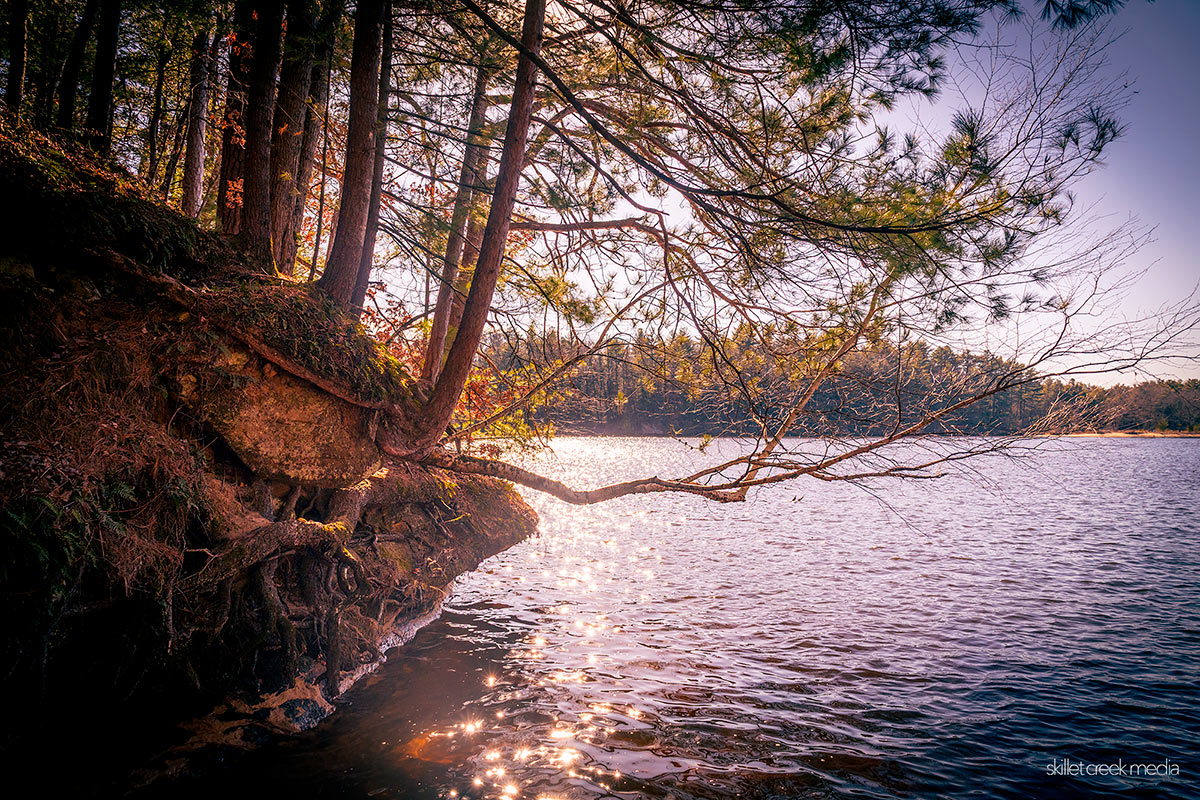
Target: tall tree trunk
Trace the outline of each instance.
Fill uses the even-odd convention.
[[[311,184],[318,141],[326,137],[325,116],[328,104],[330,63],[335,32],[344,8],[344,0],[327,0],[316,33],[316,42],[305,110],[304,129],[295,178],[295,188],[291,212],[279,234],[281,256],[278,265],[281,271],[288,272],[294,268],[299,247],[298,235],[302,225]],[[309,281],[315,269],[315,261],[310,266]],[[323,209],[318,208],[318,217],[322,216]]]
[[[440,370],[455,292],[455,283],[463,251],[473,198],[479,183],[478,169],[487,146],[482,134],[488,108],[486,90],[489,73],[481,59],[477,71],[468,124],[468,132],[442,267],[437,300],[421,377],[431,382],[436,380]]]
[[[442,350],[448,350],[455,340],[465,307],[465,301],[469,292],[482,241],[487,211],[486,203],[490,193],[487,188],[489,184],[487,177],[490,159],[490,147],[483,147],[480,151],[480,156],[477,171],[477,183],[473,191],[470,209],[470,217],[467,227],[463,252],[454,284],[445,344]]]
[[[325,247],[325,256],[324,263],[327,265],[330,261],[334,237],[334,233],[337,228],[341,207],[340,202],[333,206],[330,222],[328,226],[329,233],[328,240]],[[315,259],[321,243],[320,232],[321,234],[319,223],[316,240],[314,246],[314,264],[316,263]]]
[[[518,61],[509,117],[490,209],[470,289],[460,326],[429,401],[425,406],[411,445],[415,455],[424,455],[434,448],[451,419],[465,384],[490,312],[491,302],[500,272],[525,155],[535,93],[537,67],[529,56],[523,52]],[[521,41],[523,49],[536,56],[540,53],[547,0],[526,0]]]
[[[29,0],[10,0],[9,7],[9,70],[5,98],[6,106],[14,113],[19,113],[23,97],[26,67],[26,54],[27,22],[29,14]]]
[[[284,261],[285,251],[284,240],[294,205],[297,188],[296,180],[305,124],[305,110],[312,77],[315,25],[313,0],[289,0],[287,7],[287,30],[276,105],[274,113],[270,168],[271,174],[270,203],[272,251],[280,272],[289,273],[292,265]]]
[[[113,83],[115,75],[121,12],[121,0],[101,0],[98,16],[95,59],[91,92],[89,96],[88,111],[85,124],[89,144],[98,154],[107,155],[111,148]]]
[[[284,14],[284,0],[260,0],[256,4],[258,20],[247,100],[246,149],[242,218],[240,231],[241,243],[256,268],[274,274],[275,270],[271,239],[271,147],[276,78],[281,52],[281,32]]]
[[[327,64],[326,75],[326,93],[322,117],[321,169],[320,174],[313,250],[308,273],[308,281],[313,281],[315,277],[323,230],[327,176],[327,163],[329,147],[328,110],[328,94],[329,74],[331,70],[331,64]]]
[[[187,128],[181,203],[183,213],[192,218],[198,218],[202,200],[205,153],[205,139],[207,124],[209,74],[211,69],[209,61],[210,33],[202,30],[193,40],[189,77],[189,94],[187,104]]]
[[[223,137],[223,126],[219,123],[215,129],[211,124],[214,119],[223,118],[226,95],[227,83],[221,80],[220,65],[227,62],[229,37],[223,34],[219,23],[209,44],[208,69],[208,97],[206,109],[207,120],[205,138],[205,164],[201,169],[203,176],[203,186],[199,217],[204,217],[209,209],[216,220],[218,205],[217,197],[220,180],[221,154],[221,141]]]
[[[48,128],[53,112],[54,95],[64,55],[62,51],[63,43],[62,31],[64,23],[64,7],[58,4],[52,4],[44,13],[39,46],[39,57],[35,62],[29,82],[33,91],[33,118],[35,126],[40,129]]]
[[[478,188],[473,196],[471,205],[472,215],[467,227],[464,250],[453,287],[449,317],[443,351],[452,345],[456,338],[465,307],[465,299],[469,291],[480,250],[484,229],[483,216],[476,215],[475,211],[483,191]],[[485,181],[487,161],[486,157],[481,160],[479,175],[481,184]]]
[[[87,0],[83,10],[79,24],[74,33],[64,66],[59,88],[59,101],[57,117],[57,127],[66,130],[73,129],[79,78],[87,45],[94,27],[98,8],[98,0]]]
[[[245,130],[246,94],[253,55],[253,24],[255,11],[253,0],[239,0],[235,6],[228,61],[228,74],[222,134],[221,159],[217,189],[217,212],[220,229],[224,234],[231,235],[239,232],[243,202],[242,195],[245,161]]]
[[[360,0],[355,16],[354,41],[351,65],[349,117],[340,209],[331,254],[318,285],[338,302],[347,306],[351,303],[364,244],[371,193],[371,180],[373,175],[380,68],[381,35],[384,0]]]
[[[151,112],[145,135],[146,145],[146,157],[140,170],[141,176],[147,184],[152,184],[157,170],[159,158],[158,137],[163,111],[163,99],[166,71],[174,47],[169,43],[166,48],[158,54],[155,66],[155,79]]]
[[[183,151],[187,125],[188,108],[185,100],[181,109],[175,113],[176,118],[173,130],[171,149],[164,166],[162,178],[159,188],[159,193],[165,201],[169,201],[171,189],[178,169],[180,157]]]
[[[382,47],[373,171],[367,223],[355,286],[351,299],[351,309],[361,314],[363,308],[371,274],[374,264],[374,253],[381,209],[382,183],[385,160],[391,77],[392,47],[392,0],[385,0]]]

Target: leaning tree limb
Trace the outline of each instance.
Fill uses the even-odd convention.
[[[453,453],[439,449],[431,452],[422,459],[421,463],[459,473],[474,474],[496,477],[545,492],[572,504],[585,505],[602,502],[626,495],[668,492],[681,492],[693,494],[720,502],[739,502],[745,498],[736,494],[700,485],[652,477],[617,483],[589,490],[574,489],[561,482],[503,462]]]

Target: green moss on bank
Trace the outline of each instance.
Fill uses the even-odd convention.
[[[277,277],[259,276],[245,266],[236,249],[224,237],[199,229],[194,221],[169,208],[142,183],[116,166],[103,163],[81,144],[48,136],[13,122],[8,115],[0,114],[0,193],[16,200],[9,214],[0,218],[5,261],[21,264],[21,275],[6,267],[3,276],[12,279],[30,278],[40,265],[81,269],[100,252],[111,249],[145,269],[170,275],[198,292],[200,314],[223,328],[248,334],[315,374],[342,385],[363,401],[401,403],[411,397],[412,379],[386,349],[367,334],[358,321],[311,284],[297,285]]]
[[[193,221],[167,208],[141,183],[122,170],[99,161],[89,149],[70,141],[51,137],[13,122],[9,115],[0,115],[0,186],[10,200],[9,212],[0,220],[9,253],[41,260],[50,257],[78,257],[82,252],[108,248],[155,269],[183,275],[232,264],[233,252],[220,238],[201,231]]]
[[[410,397],[413,381],[401,364],[384,346],[369,336],[360,324],[313,285],[281,285],[261,282],[241,281],[233,285],[204,293],[203,307],[220,325],[249,334],[306,369],[349,388],[359,399],[370,402],[401,402]]]

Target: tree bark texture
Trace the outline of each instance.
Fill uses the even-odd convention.
[[[205,153],[205,141],[209,92],[209,77],[211,66],[209,60],[210,32],[203,31],[194,38],[192,46],[192,56],[189,73],[189,92],[187,108],[187,132],[181,203],[183,214],[195,219],[199,214],[202,200]]]
[[[279,269],[286,273],[293,270],[299,249],[298,237],[302,224],[311,185],[317,147],[322,138],[329,91],[329,63],[331,59],[334,35],[344,9],[344,0],[327,0],[315,34],[316,40],[306,103],[303,135],[296,172],[294,196],[290,216],[279,235],[281,256],[277,260]]]
[[[337,225],[330,256],[318,285],[343,306],[350,306],[364,244],[370,200],[375,148],[381,40],[384,0],[361,0],[356,11],[350,83],[350,105],[342,193]]]
[[[424,408],[413,443],[414,452],[419,455],[432,449],[451,420],[471,367],[490,311],[491,302],[500,271],[526,150],[535,92],[537,68],[532,59],[522,53],[518,62],[509,117],[490,209],[470,289],[459,328],[429,402]],[[524,49],[537,56],[541,48],[546,4],[544,0],[526,0],[521,42]]]
[[[121,0],[101,0],[98,15],[95,60],[92,83],[85,126],[89,145],[99,154],[108,155],[111,148],[113,85],[115,74],[121,12]]]
[[[468,124],[468,131],[444,257],[431,331],[421,377],[430,382],[436,381],[440,373],[455,293],[455,283],[463,253],[473,198],[480,183],[479,168],[488,145],[481,134],[489,104],[486,92],[489,73],[482,61],[477,70]]]
[[[275,272],[271,238],[271,167],[272,123],[275,104],[276,75],[281,53],[281,35],[284,13],[284,0],[259,0],[256,4],[257,20],[253,59],[251,63],[249,88],[247,92],[245,161],[242,218],[239,232],[242,245],[256,268],[270,274]]]
[[[290,273],[292,263],[285,263],[284,237],[287,233],[298,190],[297,175],[305,124],[305,114],[312,76],[315,24],[313,0],[289,0],[287,7],[287,28],[275,110],[272,124],[270,208],[272,252],[278,267],[283,273]]]
[[[56,121],[58,127],[64,130],[74,129],[75,118],[75,110],[79,79],[86,50],[96,19],[99,4],[98,0],[87,0],[78,25],[72,39],[64,65],[59,87],[59,102]]]
[[[390,0],[385,1],[377,123],[370,202],[362,252],[354,290],[351,300],[351,308],[361,315],[372,270],[374,265],[374,253],[381,209],[382,183],[385,162],[387,129],[391,78],[392,44],[392,9]]]

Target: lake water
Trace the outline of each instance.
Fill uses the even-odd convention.
[[[526,491],[542,518],[540,534],[461,578],[440,619],[398,650],[374,677],[349,692],[347,708],[311,733],[268,748],[202,782],[177,787],[179,794],[404,798],[585,798],[1200,797],[1200,439],[1080,439],[1051,443],[1026,459],[973,461],[973,473],[934,481],[880,482],[868,488],[804,481],[763,489],[742,505],[721,505],[686,496],[639,496],[581,509]],[[704,455],[666,439],[567,439],[538,468],[584,486],[650,474],[672,476],[733,451],[733,442],[718,442]],[[1110,765],[1152,764],[1164,776],[1047,774]]]

